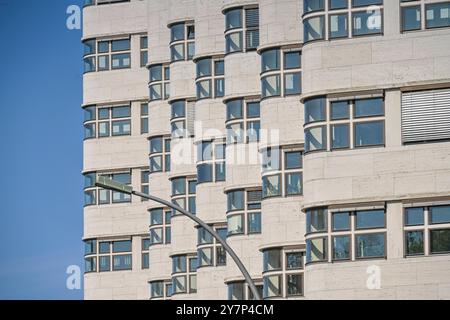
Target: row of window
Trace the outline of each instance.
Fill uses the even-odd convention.
[[[123,106],[115,106],[111,107],[107,106],[88,106],[84,107],[84,138],[87,139],[131,135],[131,105],[125,105]]]
[[[401,28],[402,32],[446,27],[450,27],[450,2],[430,3],[425,4],[424,1],[410,0],[406,1],[402,0],[401,7]]]
[[[332,0],[328,1],[322,0],[304,0],[304,12],[308,17],[303,18],[304,32],[304,42],[319,40],[327,40],[368,35],[382,34],[383,30],[382,11],[383,0],[353,0],[350,9],[348,1],[344,0]],[[315,14],[309,18],[311,12],[325,12],[319,15]]]
[[[332,100],[325,97],[319,97],[306,100],[304,104],[305,108],[305,152],[320,151],[355,148],[373,146],[384,146],[385,142],[384,117],[384,101],[383,97],[354,99],[347,99]]]
[[[98,173],[92,172],[84,174],[84,196],[85,200],[84,202],[85,206],[96,205],[102,205],[122,203],[126,203],[131,202],[131,195],[128,194],[101,188],[95,186],[96,177]],[[101,176],[104,176],[123,184],[130,185],[131,183],[131,172],[119,172],[121,173],[105,174],[101,174]]]
[[[194,132],[195,111],[194,106],[194,101],[178,100],[174,101],[170,104],[171,108],[171,132],[172,138],[184,138],[188,137],[193,136]]]
[[[130,37],[125,39],[104,40],[96,39],[87,40],[83,42],[84,48],[84,73],[99,71],[104,71],[118,69],[130,68],[131,66]]]

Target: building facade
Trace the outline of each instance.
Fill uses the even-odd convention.
[[[450,1],[436,0],[130,0],[86,0],[83,12],[84,79],[84,188],[85,299],[254,299],[237,267],[211,235],[187,218],[153,202],[95,187],[95,176],[103,175],[182,206],[212,226],[239,255],[265,299],[450,299]]]

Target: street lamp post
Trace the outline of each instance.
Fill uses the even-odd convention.
[[[132,186],[125,185],[103,176],[98,176],[95,185],[99,187],[141,197],[160,203],[177,211],[188,217],[210,233],[223,247],[233,260],[243,275],[253,295],[256,300],[261,300],[261,297],[249,273],[242,262],[231,247],[227,244],[225,240],[221,238],[219,234],[210,226],[196,216],[190,213],[186,210],[174,204],[173,203],[157,197],[133,190]]]

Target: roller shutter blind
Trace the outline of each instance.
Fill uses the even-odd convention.
[[[402,93],[402,139],[403,143],[423,142],[450,139],[450,89],[444,89],[440,90],[431,90]]]

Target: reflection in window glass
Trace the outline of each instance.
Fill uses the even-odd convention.
[[[381,11],[377,10],[367,10],[369,11],[354,12],[352,13],[353,25],[353,35],[355,36],[362,35],[377,34],[381,33],[382,29],[382,22]]]
[[[264,176],[262,180],[262,192],[263,198],[271,197],[275,196],[279,196],[281,191],[280,188],[280,175],[274,175],[272,176]]]
[[[342,14],[330,15],[330,24],[329,28],[330,28],[329,34],[331,39],[336,38],[348,37],[348,14],[346,13]]]
[[[423,231],[409,231],[405,233],[405,237],[406,255],[419,255],[424,254],[424,242]]]
[[[225,36],[226,46],[226,53],[230,53],[240,51],[242,51],[242,32],[236,32],[234,33],[228,34]]]
[[[350,146],[350,141],[349,136],[350,132],[348,124],[337,124],[335,125],[331,125],[331,145],[332,149],[336,149],[349,148]]]
[[[374,234],[356,235],[355,239],[356,243],[355,242],[356,250],[356,258],[364,258],[381,257],[385,257],[385,235],[383,232],[378,234]]]
[[[410,6],[406,7],[402,7],[401,9],[402,21],[402,31],[406,31],[419,30],[421,29],[421,10],[420,6]]]
[[[358,147],[363,146],[367,146],[384,145],[384,121],[377,121],[375,122],[367,122],[355,123],[355,146]]]
[[[420,208],[406,208],[405,211],[405,225],[408,226],[419,225],[423,225],[424,223],[424,211],[422,207]]]
[[[446,223],[450,223],[450,206],[435,206],[429,208],[430,212],[430,223],[433,224]]]
[[[450,2],[443,2],[445,3],[429,4],[426,5],[426,28],[433,28],[446,27],[450,26]]]
[[[350,236],[336,236],[332,238],[333,240],[333,260],[341,260],[350,259]]]
[[[316,17],[310,18],[304,20],[304,40],[305,42],[324,39],[324,32],[325,28],[324,21],[324,16],[320,16]]]
[[[261,81],[262,97],[279,96],[280,94],[280,75],[270,75],[272,76],[267,76],[262,78]]]
[[[450,229],[446,229],[442,230],[430,230],[430,251],[432,254],[441,253],[446,253],[450,252]]]
[[[291,73],[289,74],[285,74],[284,77],[284,93],[287,95],[297,94],[301,93],[301,74],[299,73]]]
[[[312,151],[325,150],[326,148],[326,127],[324,126],[319,126],[321,127],[310,128],[305,130],[305,151],[308,152]]]
[[[327,258],[327,249],[326,251],[327,243],[326,238],[318,238],[314,239],[306,240],[306,263],[325,261]]]

